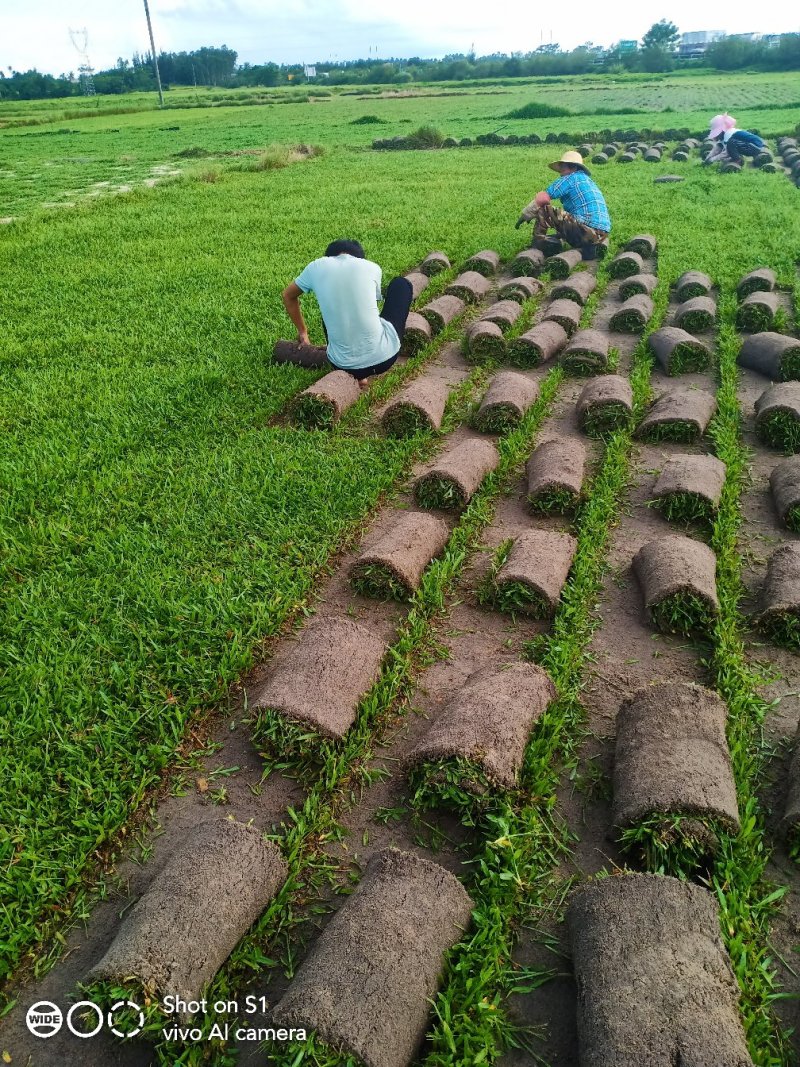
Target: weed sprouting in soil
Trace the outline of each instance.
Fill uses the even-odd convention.
[[[594,404],[583,416],[582,427],[585,433],[592,438],[601,438],[631,424],[632,418],[632,411],[622,403],[612,401],[604,404]]]
[[[716,508],[708,499],[700,494],[689,492],[675,492],[658,498],[652,502],[669,522],[688,526],[694,523],[698,523],[710,529],[716,516]]]
[[[681,590],[650,606],[649,611],[651,621],[657,630],[666,633],[676,633],[688,636],[697,635],[707,635],[715,620],[715,613],[712,606],[706,600],[687,590]]]
[[[778,409],[757,420],[757,433],[764,443],[775,449],[782,451],[788,455],[794,454],[800,451],[800,421],[792,412]]]
[[[414,493],[418,504],[422,507],[428,509],[441,509],[445,510],[460,509],[464,507],[466,503],[462,487],[454,479],[433,472],[416,482]]]
[[[528,497],[528,502],[531,510],[534,514],[545,515],[568,515],[574,513],[580,504],[581,496],[572,489],[566,486],[552,485],[533,495]]]
[[[407,601],[410,597],[412,592],[391,568],[383,564],[372,562],[358,563],[354,568],[351,577],[351,583],[354,589],[361,595],[381,600]]]
[[[634,853],[647,871],[685,879],[706,875],[718,851],[720,837],[725,831],[716,820],[700,819],[697,815],[675,813],[653,815],[634,826],[625,828],[620,835],[620,843],[623,850]]]

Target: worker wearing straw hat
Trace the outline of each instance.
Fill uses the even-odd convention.
[[[763,140],[757,135],[751,132],[738,129],[734,118],[728,114],[724,113],[716,116],[710,122],[709,139],[717,142],[712,150],[706,157],[704,161],[706,165],[727,160],[741,163],[744,155],[755,157],[765,148]]]
[[[539,193],[523,210],[516,224],[516,228],[529,221],[534,221],[533,248],[542,244],[548,229],[554,228],[561,239],[571,246],[579,248],[585,260],[592,260],[604,255],[611,224],[607,207],[600,189],[592,179],[580,153],[567,150],[561,158],[548,165],[561,176]],[[561,208],[551,203],[556,199],[561,201]]]

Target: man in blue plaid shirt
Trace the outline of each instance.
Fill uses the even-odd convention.
[[[549,165],[561,175],[526,206],[516,224],[516,228],[529,221],[534,221],[533,248],[541,245],[551,226],[567,244],[580,249],[584,260],[596,259],[605,254],[611,223],[606,203],[599,188],[591,178],[579,152],[568,151],[558,160]],[[552,206],[553,199],[560,199],[563,207]]]

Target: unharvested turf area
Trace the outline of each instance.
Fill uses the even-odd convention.
[[[668,125],[700,127],[724,105],[792,103],[787,79],[760,77],[675,82],[675,112],[508,123],[498,117],[534,97],[587,111],[563,85],[476,90],[461,98],[327,99],[317,102],[69,119],[70,134],[39,127],[0,130],[0,215],[18,220],[0,227],[0,687],[0,979],[23,964],[42,970],[58,949],[49,939],[65,913],[82,913],[89,888],[122,847],[119,833],[177,755],[193,747],[186,726],[230,701],[232,687],[293,613],[313,608],[315,580],[431,442],[386,439],[368,418],[367,403],[334,434],[293,429],[280,416],[287,400],[319,375],[269,361],[274,341],[290,333],[279,290],[335,236],[357,236],[387,277],[411,269],[430,249],[444,248],[455,266],[479,249],[493,248],[507,261],[527,240],[513,228],[520,209],[551,177],[545,165],[569,145],[380,154],[366,148],[373,136],[404,134],[426,120],[459,137],[506,126],[505,132]],[[733,352],[734,285],[743,272],[769,264],[786,291],[786,323],[799,318],[796,264],[800,251],[800,191],[782,174],[722,175],[666,158],[662,164],[607,165],[595,171],[612,211],[615,241],[643,231],[658,235],[659,308],[667,307],[667,284],[688,268],[708,271],[723,294],[720,352]],[[728,701],[750,684],[738,670],[736,496],[716,545],[732,596],[716,650],[719,685]],[[321,143],[325,153],[275,170],[238,170],[249,157],[174,158],[192,145],[215,153],[273,144]],[[717,440],[731,464],[737,450],[733,359],[721,382],[730,406]],[[742,123],[788,134],[800,116],[798,109],[736,112]],[[667,81],[661,89],[625,88],[631,105],[667,107]],[[128,182],[135,187],[121,195],[84,198],[94,182]],[[734,754],[743,781],[757,742],[748,734]],[[167,164],[185,172],[149,189],[141,180]],[[598,84],[596,106],[622,105],[618,92]],[[731,903],[733,924],[757,897],[743,891]],[[351,125],[364,113],[386,118],[386,125]],[[8,114],[43,117],[46,107],[10,108]],[[681,184],[652,184],[663,172],[685,175]],[[320,317],[309,309],[312,338],[322,341]],[[759,990],[744,1011],[761,1012],[766,997]],[[740,848],[762,849],[749,827]],[[768,1048],[760,1020],[747,1033]],[[733,849],[724,862],[740,871],[743,857]],[[617,521],[616,503],[597,522]],[[42,207],[61,200],[75,207]]]

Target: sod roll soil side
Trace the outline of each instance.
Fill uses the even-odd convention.
[[[412,299],[416,300],[427,287],[429,283],[429,277],[420,271],[412,271],[404,276],[412,284]]]
[[[415,854],[386,849],[372,858],[357,888],[326,926],[274,1013],[275,1022],[288,1027],[303,1027],[337,1050],[356,1058],[367,1067],[407,1067],[415,1058],[428,1026],[431,999],[439,986],[445,953],[459,940],[470,921],[472,902],[456,878],[438,865]]]
[[[466,505],[480,486],[486,476],[498,466],[500,459],[498,450],[491,442],[478,438],[471,438],[439,455],[432,469],[419,477],[415,483],[415,491],[418,501],[427,483],[444,481],[453,485],[457,492],[461,506]]]
[[[485,308],[479,317],[479,321],[486,322],[494,322],[504,332],[515,323],[521,312],[520,303],[510,300],[499,300]]]
[[[791,456],[778,463],[772,470],[770,476],[770,486],[776,510],[782,521],[793,529],[797,530],[797,523],[800,518],[800,513],[791,514],[794,510],[800,508],[800,456]]]
[[[533,367],[556,356],[568,342],[568,333],[561,324],[555,321],[549,321],[540,323],[508,343],[508,359],[512,364],[523,367]]]
[[[582,260],[582,255],[579,249],[569,249],[552,256],[547,262],[547,271],[550,276],[555,279],[565,279],[571,272]]]
[[[485,667],[469,676],[462,687],[433,720],[429,728],[407,757],[410,766],[428,761],[460,757],[482,768],[488,779],[501,788],[511,789],[515,787],[532,727],[556,696],[555,688],[545,671],[533,664],[518,662],[507,665]]]
[[[665,437],[669,437],[668,428],[672,425],[677,424],[691,429],[694,438],[698,438],[704,434],[716,410],[716,397],[702,389],[673,389],[659,396],[637,429],[637,435],[644,439],[657,437],[661,434]]]
[[[796,838],[800,825],[800,722],[794,738],[792,754],[788,771],[788,782],[783,821],[784,832],[792,838]]]
[[[567,370],[579,374],[590,374],[602,372],[608,367],[609,349],[609,336],[603,331],[589,328],[581,330],[569,341],[560,354],[559,361]],[[575,309],[579,306],[572,304]]]
[[[342,738],[355,720],[359,702],[379,676],[386,645],[373,629],[342,616],[313,619],[303,630],[297,640],[289,642],[276,657],[266,681],[251,698],[249,706],[260,709],[270,709],[289,720],[306,724],[323,736],[336,739]]]
[[[681,303],[696,297],[709,295],[713,287],[713,281],[707,274],[694,270],[690,270],[683,273],[678,279],[675,286],[675,297]]]
[[[449,295],[442,295],[427,304],[421,309],[421,313],[430,325],[434,335],[442,331],[449,323],[462,314],[465,309],[465,302],[457,296]]]
[[[704,296],[697,296],[689,299],[680,304],[675,312],[674,321],[675,325],[692,333],[711,329],[716,322],[716,304],[712,297]]]
[[[738,363],[775,381],[797,380],[800,376],[800,340],[777,332],[765,331],[752,334],[744,340],[738,355]]]
[[[438,251],[433,251],[425,258],[420,266],[420,271],[426,276],[431,277],[441,272],[449,270],[451,265],[447,256],[444,252]]]
[[[273,350],[273,363],[278,364],[288,364],[311,368],[324,367],[328,365],[326,347],[302,344],[296,341],[279,340],[275,344]]]
[[[716,510],[720,501],[726,473],[726,466],[722,461],[711,455],[679,454],[668,458],[658,477],[653,490],[653,499],[660,499],[677,494],[689,494],[700,497]]]
[[[578,995],[577,1016],[580,1067],[753,1067],[738,1010],[739,989],[721,938],[718,904],[710,892],[696,885],[660,875],[624,874],[595,880],[572,893],[567,916]]]
[[[430,323],[421,314],[411,311],[408,316],[400,354],[413,355],[419,351],[432,340],[433,334]]]
[[[541,614],[548,618],[555,613],[577,549],[577,541],[571,535],[542,529],[531,529],[520,534],[515,540],[506,561],[498,571],[494,581],[499,591],[512,584],[522,586],[533,594],[541,603]],[[540,613],[538,607],[534,611]]]
[[[265,842],[259,829],[217,816],[202,824],[180,845],[137,903],[127,912],[109,949],[91,973],[91,977],[125,981],[134,977],[160,996],[175,994],[187,1001],[199,999],[212,978],[284,882],[288,870],[276,845]]]
[[[633,567],[643,592],[645,608],[651,621],[656,623],[658,607],[665,601],[679,594],[686,594],[703,603],[708,613],[718,615],[719,607],[716,585],[716,557],[710,546],[691,538],[676,534],[667,534],[645,544],[634,556]]]
[[[657,247],[657,242],[656,237],[650,234],[637,234],[628,240],[623,247],[624,251],[637,253],[644,258],[649,258],[653,256]]]
[[[375,545],[364,550],[353,565],[352,574],[355,579],[366,567],[377,565],[393,574],[409,595],[418,589],[426,567],[443,549],[449,537],[449,528],[443,520],[428,513],[397,511],[393,525]]]
[[[293,420],[306,426],[329,424],[337,422],[345,411],[359,399],[361,392],[357,380],[347,372],[340,370],[335,370],[321,378],[298,395],[291,406]],[[306,405],[311,397],[316,409],[313,417],[309,416]],[[316,414],[317,406],[326,413],[323,420],[319,420]]]
[[[483,250],[470,257],[465,264],[465,269],[478,272],[486,276],[490,276],[495,274],[499,268],[500,260],[499,254],[492,250]]]
[[[465,352],[470,362],[480,362],[490,360],[503,360],[506,352],[506,343],[501,327],[494,321],[479,319],[469,324],[464,336]]]
[[[750,294],[757,291],[770,292],[774,290],[777,284],[777,278],[775,272],[769,268],[759,268],[744,275],[737,284],[737,296],[741,300]]]
[[[572,300],[560,299],[551,302],[546,309],[542,317],[542,322],[557,322],[570,336],[577,330],[581,316],[581,307]]]
[[[694,337],[691,333],[678,327],[662,327],[648,336],[648,343],[659,364],[666,374],[673,375],[688,371],[697,371],[707,368],[711,359],[711,351],[706,343]]]
[[[526,412],[539,396],[539,385],[535,380],[513,371],[503,371],[494,376],[474,419],[475,427],[483,432],[493,432],[493,427],[499,418],[515,425],[519,423]]]
[[[644,273],[630,276],[622,281],[619,289],[621,298],[625,300],[634,295],[641,293],[651,296],[658,283],[658,279],[654,274]]]
[[[463,300],[467,303],[478,303],[489,291],[491,284],[485,276],[477,271],[467,271],[460,274],[445,290],[445,294],[455,296]]]
[[[726,733],[727,707],[717,694],[696,684],[670,681],[638,689],[621,706],[617,715],[612,820],[618,831],[632,827],[656,814],[698,816],[697,830],[711,853],[716,850],[716,837],[710,824],[718,823],[731,833],[739,832],[739,820],[736,791]]]
[[[588,419],[599,414],[600,410],[613,404],[620,416],[633,414],[633,395],[630,380],[619,375],[603,375],[589,382],[582,391],[576,403],[576,411],[580,425],[585,426]]]
[[[499,299],[504,300],[512,299],[521,304],[537,295],[542,290],[542,283],[531,277],[520,276],[512,279],[501,287],[498,293]]]
[[[608,267],[608,273],[613,278],[624,278],[644,272],[644,266],[642,256],[635,252],[622,252],[612,259]]]
[[[528,460],[526,467],[528,500],[534,503],[543,495],[555,490],[565,490],[577,499],[581,496],[586,467],[586,449],[582,442],[574,438],[564,437],[545,441],[536,448]]]
[[[632,296],[625,300],[622,304],[612,315],[609,322],[609,328],[613,331],[632,333],[642,333],[654,310],[653,299],[649,296],[641,293]]]
[[[381,421],[385,432],[390,435],[403,435],[407,430],[403,428],[411,423],[413,430],[425,428],[436,431],[440,430],[443,416],[449,393],[447,385],[442,379],[429,376],[415,379],[387,406]],[[413,417],[409,424],[409,416]]]
[[[583,306],[597,285],[596,277],[587,271],[583,271],[554,286],[552,293],[553,299],[567,299],[572,300]]]
[[[514,275],[537,277],[542,270],[545,264],[545,258],[544,254],[540,249],[525,249],[518,253],[511,265],[511,273]]]

